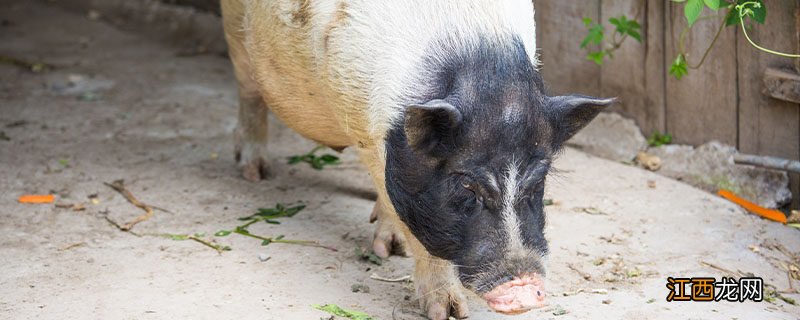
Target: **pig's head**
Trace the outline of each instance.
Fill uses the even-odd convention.
[[[435,78],[442,83],[432,91],[433,99],[407,106],[402,121],[388,133],[387,142],[386,186],[393,205],[403,221],[430,254],[452,262],[463,285],[484,298],[492,309],[504,313],[520,313],[543,304],[545,267],[548,245],[544,235],[545,219],[543,199],[545,181],[554,156],[566,141],[614,100],[580,96],[546,97],[538,72],[522,57],[522,66],[498,65],[497,61],[482,61],[466,62],[444,70]]]

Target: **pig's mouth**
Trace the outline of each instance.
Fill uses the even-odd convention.
[[[545,292],[543,279],[536,274],[516,277],[512,280],[498,286],[482,296],[492,310],[505,314],[518,314],[526,312],[532,309],[544,306]]]

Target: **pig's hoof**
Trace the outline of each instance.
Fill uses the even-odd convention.
[[[247,180],[253,182],[257,182],[263,179],[267,179],[269,176],[269,166],[267,162],[263,158],[259,157],[255,159],[252,159],[245,163],[240,163],[241,172],[243,177]]]
[[[446,320],[452,317],[458,319],[466,319],[469,315],[466,298],[463,294],[454,290],[440,289],[432,292],[428,292],[418,289],[418,294],[420,297],[420,303],[428,318],[432,320]]]
[[[257,182],[261,180],[269,178],[269,164],[264,150],[267,146],[254,143],[241,143],[237,138],[235,152],[235,158],[241,171],[243,177],[247,180],[253,182]]]
[[[402,231],[394,225],[390,219],[383,218],[385,219],[378,219],[373,242],[373,252],[378,256],[382,258],[387,258],[391,255],[408,256],[408,250],[407,241]]]

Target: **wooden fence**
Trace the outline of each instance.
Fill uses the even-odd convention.
[[[553,93],[584,93],[601,96],[617,96],[621,100],[614,110],[636,120],[646,136],[655,131],[672,134],[676,143],[696,145],[715,140],[738,147],[741,152],[800,160],[800,105],[772,98],[762,93],[764,72],[769,67],[791,69],[793,73],[800,71],[799,59],[789,59],[765,53],[752,47],[738,28],[726,27],[703,65],[678,81],[667,72],[677,54],[678,38],[686,23],[682,5],[668,0],[536,0],[537,40],[543,64],[543,74]],[[800,52],[800,0],[763,0],[768,10],[765,24],[748,29],[749,36],[760,45],[785,52]],[[613,30],[607,19],[623,15],[636,18],[642,24],[642,43],[628,39],[612,58],[600,66],[585,59],[587,51],[578,47],[587,30],[582,21],[583,16],[604,22],[607,32]],[[686,44],[689,64],[696,64],[712,41],[721,23],[720,18],[697,22],[688,34]],[[793,176],[793,194],[800,195],[800,178]]]

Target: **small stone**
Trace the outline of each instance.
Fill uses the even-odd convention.
[[[370,288],[366,285],[362,284],[354,284],[352,285],[351,286],[351,291],[355,293],[359,292],[364,293],[368,293],[370,292]]]
[[[607,304],[607,305],[612,303],[612,300],[608,299],[602,301],[603,304]]]
[[[258,255],[258,258],[261,262],[265,262],[271,259],[272,258],[263,253]]]
[[[99,11],[92,9],[87,12],[87,18],[91,20],[96,20],[100,19],[102,15]]]
[[[657,171],[661,168],[662,164],[661,159],[657,156],[652,155],[645,152],[639,152],[636,156],[636,162],[640,165],[646,169],[650,171]]]
[[[82,82],[85,80],[85,76],[78,74],[69,74],[67,77],[68,83],[72,86],[76,85],[81,82]]]
[[[596,294],[604,294],[602,295],[608,294],[608,290],[606,289],[593,289],[591,292],[591,293]]]
[[[569,312],[559,305],[556,305],[553,310],[552,314],[555,316],[559,316],[564,315],[568,313]]]

